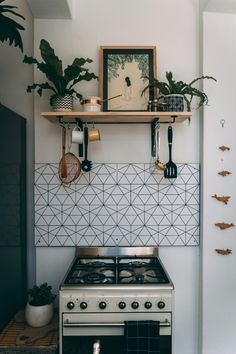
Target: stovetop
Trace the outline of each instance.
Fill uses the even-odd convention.
[[[132,256],[116,256],[112,257],[108,256],[77,256],[74,260],[66,277],[63,285],[97,285],[95,284],[104,285],[116,285],[143,284],[169,284],[170,281],[159,259],[155,256],[145,256],[136,255]]]

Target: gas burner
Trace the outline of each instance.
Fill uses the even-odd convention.
[[[88,267],[104,267],[108,265],[107,263],[100,261],[91,261],[85,264],[87,268]]]
[[[81,278],[81,280],[88,284],[89,283],[104,283],[104,281],[106,277],[104,274],[100,273],[86,273],[88,274],[84,274]]]
[[[133,267],[143,267],[148,265],[148,263],[143,261],[135,260],[136,261],[131,261],[126,264],[126,266]]]

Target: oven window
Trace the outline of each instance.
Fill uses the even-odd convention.
[[[63,354],[93,354],[93,344],[96,340],[100,339],[100,354],[116,354],[125,354],[125,342],[124,337],[114,336],[83,336],[85,337],[77,336],[67,336],[62,339]],[[171,336],[160,336],[160,354],[171,354]]]

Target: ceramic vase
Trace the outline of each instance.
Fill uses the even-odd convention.
[[[166,95],[164,100],[167,104],[167,111],[172,112],[179,112],[184,111],[184,99],[183,95],[177,94],[172,94],[170,95]]]
[[[58,96],[53,98],[52,101],[52,105],[53,111],[60,112],[68,112],[73,111],[73,98],[71,95],[67,94],[64,96]]]

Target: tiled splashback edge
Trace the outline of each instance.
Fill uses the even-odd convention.
[[[178,170],[178,177],[174,180],[168,180],[163,177],[163,172],[151,169],[149,163],[129,164],[94,164],[90,172],[81,174],[77,180],[69,185],[62,185],[58,177],[58,163],[41,163],[35,165],[35,246],[157,246],[199,246],[199,164],[177,164]]]

